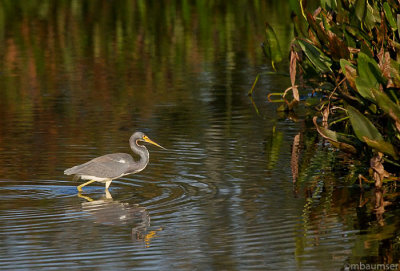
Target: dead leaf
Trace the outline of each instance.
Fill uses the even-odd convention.
[[[333,58],[338,60],[342,58],[347,59],[350,57],[350,52],[347,46],[344,41],[340,39],[337,35],[330,31],[328,31],[329,47],[329,49]]]
[[[375,181],[375,187],[377,188],[381,188],[383,179],[389,177],[389,173],[385,170],[382,161],[383,163],[383,153],[380,152],[371,158],[370,163],[370,167],[372,168],[373,172],[373,177]]]
[[[323,118],[322,120],[322,124],[324,128],[328,128],[328,119],[330,110],[330,106],[329,105],[323,110],[322,114]]]
[[[290,76],[292,88],[293,96],[296,101],[298,101],[300,100],[298,90],[296,84],[295,86],[296,76],[296,66],[298,58],[297,52],[296,52],[293,47],[291,50],[290,63]]]
[[[357,77],[357,73],[356,69],[350,66],[351,65],[346,65],[345,68],[345,75],[347,80],[349,84],[353,89],[357,89],[355,82],[355,78]]]

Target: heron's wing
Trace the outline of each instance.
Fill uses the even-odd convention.
[[[85,163],[68,169],[64,171],[64,174],[69,175],[75,174],[76,175],[85,175],[98,177],[103,178],[114,178],[119,177],[125,173],[128,173],[133,164],[135,163],[133,159],[129,154],[121,153],[115,153],[102,156],[95,158]]]

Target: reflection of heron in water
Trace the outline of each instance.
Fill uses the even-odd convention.
[[[128,226],[132,227],[131,234],[134,239],[145,243],[146,247],[148,247],[151,239],[155,237],[157,231],[146,231],[150,226],[150,216],[145,207],[141,207],[137,204],[132,204],[115,201],[107,189],[103,199],[98,200],[94,200],[88,196],[78,193],[78,196],[87,200],[81,204],[83,211],[91,215],[94,219],[96,223],[113,226]]]
[[[122,153],[117,153],[104,155],[93,159],[83,164],[75,166],[64,171],[64,174],[69,175],[74,175],[79,178],[89,181],[77,187],[78,191],[82,191],[82,187],[87,185],[96,181],[98,182],[105,183],[106,191],[113,180],[123,176],[136,173],[142,171],[147,165],[149,161],[149,153],[146,147],[142,145],[139,145],[139,142],[147,142],[164,149],[163,147],[151,140],[144,134],[141,132],[135,132],[130,138],[129,143],[133,152],[139,156],[139,160],[135,161],[130,154]]]

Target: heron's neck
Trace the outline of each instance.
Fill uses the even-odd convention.
[[[149,153],[146,147],[141,145],[133,144],[131,146],[132,150],[135,154],[139,156],[139,161],[138,159],[132,169],[134,171],[140,171],[144,169],[147,165],[149,161]]]

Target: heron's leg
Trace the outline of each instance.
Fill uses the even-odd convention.
[[[105,192],[105,198],[108,200],[112,200],[113,199],[108,189],[106,189]]]
[[[77,185],[77,189],[80,193],[82,191],[82,187],[83,187],[94,182],[95,182],[95,180],[91,180],[87,182],[78,186]]]
[[[105,189],[108,190],[109,187],[112,181],[113,180],[108,180],[110,181],[107,181],[105,185]]]

